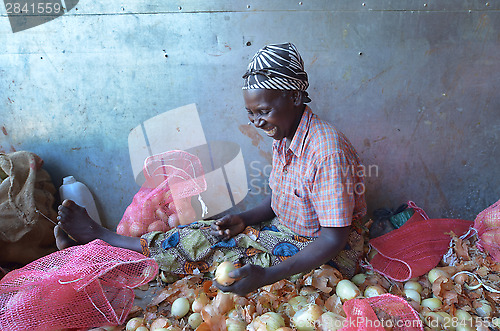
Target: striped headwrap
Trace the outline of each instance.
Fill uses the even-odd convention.
[[[243,76],[245,80],[243,89],[260,89],[283,90],[295,90],[302,91],[304,95],[304,102],[311,102],[306,91],[309,85],[307,73],[304,70],[304,64],[302,59],[295,46],[290,43],[284,43],[282,44],[276,44],[268,45],[259,50],[253,57],[248,66],[247,71]]]

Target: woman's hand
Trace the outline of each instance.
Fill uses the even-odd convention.
[[[263,286],[268,285],[266,279],[266,268],[256,265],[248,264],[229,273],[229,277],[237,279],[234,283],[228,286],[223,286],[216,282],[214,282],[217,288],[225,292],[231,292],[236,294],[240,296],[244,296],[253,291]]]
[[[227,240],[235,236],[240,233],[245,229],[246,225],[244,220],[238,215],[227,215],[214,222],[211,226],[211,234],[217,237],[222,240]]]

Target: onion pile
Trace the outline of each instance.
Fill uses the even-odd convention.
[[[145,309],[134,307],[126,324],[126,331],[164,330],[190,330],[205,331],[209,330],[248,331],[272,330],[279,331],[325,330],[334,331],[342,328],[346,315],[343,309],[343,303],[350,299],[376,296],[385,293],[389,293],[405,298],[416,311],[428,329],[443,329],[455,325],[457,330],[487,330],[487,323],[492,324],[492,329],[500,327],[500,264],[494,262],[491,257],[475,248],[473,242],[465,241],[453,236],[454,248],[453,257],[456,262],[453,267],[443,261],[427,274],[403,283],[392,281],[373,271],[366,271],[355,276],[350,280],[344,279],[337,270],[327,265],[321,266],[293,282],[285,280],[266,286],[243,297],[219,291],[211,280],[203,279],[201,275],[186,276],[160,290]],[[114,330],[109,328],[99,330]],[[123,326],[116,329],[123,330]]]

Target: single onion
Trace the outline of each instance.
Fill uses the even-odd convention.
[[[181,331],[183,330],[179,327],[174,325],[172,325],[170,326],[164,330],[158,330],[161,331]]]
[[[226,325],[227,331],[245,331],[247,326],[246,322],[240,319],[234,318],[229,318],[227,319],[226,320]]]
[[[351,280],[354,284],[359,286],[360,285],[364,283],[367,277],[367,275],[362,273],[358,274],[356,274]]]
[[[190,305],[188,299],[181,297],[182,298],[177,298],[173,303],[171,309],[171,313],[173,317],[178,318],[176,319],[181,318],[187,314],[189,310]]]
[[[147,226],[139,221],[131,224],[130,223],[129,232],[130,236],[135,237],[139,237],[143,235],[143,234],[147,232]]]
[[[439,330],[444,324],[446,322],[444,316],[441,315],[435,312],[428,312],[423,314],[425,323],[427,326],[433,330]],[[448,321],[449,324],[452,321]]]
[[[414,290],[418,292],[418,293],[422,293],[423,288],[421,284],[415,281],[407,281],[404,285],[404,289],[407,290]]]
[[[438,309],[442,306],[442,303],[440,299],[438,298],[428,298],[421,301],[421,306],[423,307],[427,307],[433,311],[434,311]]]
[[[308,304],[294,315],[292,319],[295,327],[299,331],[314,331],[316,322],[320,317],[323,313],[323,309],[319,306],[315,304]]]
[[[435,269],[430,270],[427,276],[430,283],[433,284],[436,279],[440,277],[449,278],[450,278],[450,276],[447,272],[443,270],[438,268],[433,268]]]
[[[192,311],[196,313],[200,313],[205,306],[210,302],[210,300],[206,294],[205,292],[201,292],[198,297],[194,300],[191,307]]]
[[[419,292],[415,290],[411,289],[405,289],[404,292],[405,297],[409,299],[413,300],[418,303],[421,303],[421,297]]]
[[[459,322],[467,322],[472,325],[472,317],[469,313],[462,309],[457,309],[455,312],[455,316]]]
[[[203,321],[203,319],[200,313],[192,313],[188,318],[188,324],[192,327],[190,328],[196,329]]]
[[[292,298],[288,301],[288,305],[290,306],[292,311],[290,312],[292,316],[293,315],[298,311],[303,308],[308,304],[307,298],[304,296],[299,295]]]
[[[364,292],[364,297],[368,298],[384,294],[386,291],[381,287],[377,285],[373,285],[366,287],[366,288]]]
[[[158,231],[165,232],[168,230],[168,227],[166,223],[160,220],[152,223],[148,226],[147,231],[150,232]]]
[[[152,322],[150,327],[150,331],[154,331],[162,328],[166,328],[171,325],[171,323],[167,318],[163,317],[159,317]]]
[[[136,331],[137,328],[144,325],[144,319],[142,318],[137,317],[129,320],[126,325],[126,331]]]
[[[358,287],[353,283],[347,279],[343,279],[337,284],[336,289],[336,293],[339,298],[344,302],[348,300],[352,299],[360,295],[360,291]]]
[[[220,284],[224,286],[227,286],[232,284],[236,280],[233,278],[229,277],[229,273],[234,270],[236,270],[236,269],[233,263],[229,261],[223,261],[217,268],[215,273],[215,277],[214,279]]]
[[[140,326],[134,331],[149,331],[149,329],[145,326]]]
[[[476,331],[476,328],[470,326],[464,325],[459,325],[461,324],[457,325],[455,331]]]
[[[158,220],[162,221],[164,223],[168,223],[168,219],[169,215],[163,210],[161,206],[155,210],[155,216],[156,216]]]
[[[328,312],[323,313],[317,321],[318,325],[318,330],[321,331],[334,331],[342,329],[345,318],[332,312],[326,311]]]
[[[489,302],[485,300],[479,300],[476,308],[475,309],[478,316],[483,317],[489,317],[492,315],[493,311],[493,310]]]
[[[286,326],[283,318],[280,314],[273,312],[267,312],[259,316],[254,319],[251,324],[251,328],[257,330],[261,330],[274,331],[279,328]]]

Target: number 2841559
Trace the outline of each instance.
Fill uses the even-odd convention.
[[[38,15],[36,14],[42,15],[59,14],[63,9],[60,3],[55,2],[55,3],[46,2],[42,3],[36,3],[38,4],[33,3],[27,4],[29,3],[9,2],[5,3],[7,14],[34,15]]]

